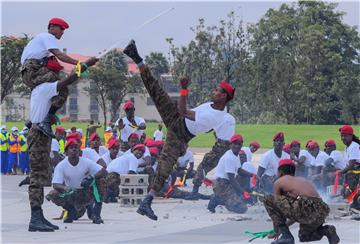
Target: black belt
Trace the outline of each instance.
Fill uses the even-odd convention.
[[[229,143],[229,140],[227,140],[217,139],[216,141],[220,143]]]

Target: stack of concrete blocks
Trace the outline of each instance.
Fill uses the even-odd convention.
[[[147,193],[148,183],[148,175],[146,174],[129,174],[127,175],[120,175],[121,182],[120,187],[120,191],[119,195],[120,203],[121,206],[132,207],[138,206],[145,197]]]

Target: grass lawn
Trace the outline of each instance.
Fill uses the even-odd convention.
[[[241,134],[245,140],[245,145],[248,145],[250,141],[255,140],[259,142],[262,148],[272,148],[272,137],[276,132],[281,131],[285,133],[285,139],[286,143],[290,143],[294,139],[298,139],[302,144],[302,148],[308,139],[314,139],[322,146],[327,139],[335,139],[339,150],[343,150],[344,146],[340,139],[338,129],[341,125],[263,125],[237,124],[236,128],[236,132]],[[193,139],[190,143],[190,147],[211,147],[214,143],[214,137],[212,133],[202,134]],[[78,128],[82,128],[85,133],[88,123],[67,122],[62,124],[62,126],[68,129],[74,126]],[[153,133],[157,127],[157,123],[147,123],[146,134],[152,137]],[[24,126],[23,122],[10,122],[6,123],[9,132],[12,126],[16,126],[21,130]],[[360,126],[354,126],[355,133],[360,136]],[[101,134],[103,134],[103,128],[97,131]]]

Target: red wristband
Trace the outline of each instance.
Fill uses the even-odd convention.
[[[181,89],[180,91],[180,95],[183,96],[187,96],[188,94],[188,89]]]

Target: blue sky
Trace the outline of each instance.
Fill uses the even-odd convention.
[[[197,25],[199,18],[204,18],[207,25],[217,25],[221,19],[225,19],[227,14],[233,10],[247,23],[255,23],[262,17],[269,8],[278,8],[283,2],[292,3],[288,1],[233,1],[225,2],[185,1],[181,2],[167,1],[155,2],[151,1],[137,2],[139,1],[125,2],[114,1],[106,2],[86,2],[82,1],[74,2],[69,1],[55,2],[43,1],[39,2],[23,1],[25,2],[2,1],[2,35],[19,35],[23,32],[33,36],[38,33],[46,31],[48,20],[53,17],[59,17],[65,19],[70,25],[70,29],[66,30],[62,38],[59,42],[60,47],[66,47],[69,53],[78,53],[86,55],[94,55],[118,42],[120,47],[126,45],[131,36],[135,39],[139,48],[139,52],[144,56],[152,51],[168,52],[169,46],[165,39],[169,37],[174,38],[175,45],[183,45],[188,43],[194,36],[190,28]],[[359,25],[359,1],[347,1],[339,3],[338,10],[346,12],[344,22],[350,25]],[[147,25],[139,31],[130,36],[134,29],[138,28],[142,23],[165,10],[174,6],[174,10],[164,15],[152,23]]]

